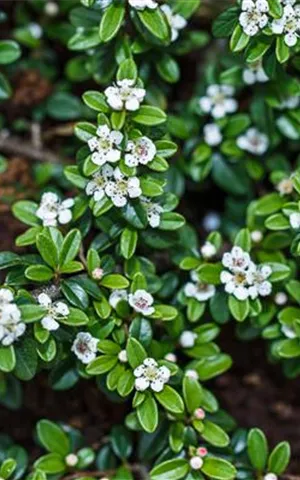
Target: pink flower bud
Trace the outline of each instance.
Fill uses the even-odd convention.
[[[197,408],[194,413],[195,418],[199,420],[203,420],[205,417],[205,413],[203,409],[201,408]]]
[[[204,457],[206,456],[208,452],[206,448],[204,447],[200,447],[197,449],[197,453],[200,457]]]

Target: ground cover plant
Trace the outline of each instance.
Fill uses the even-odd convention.
[[[131,0],[22,0],[1,3],[0,78],[0,172],[1,210],[0,369],[0,480],[182,480],[299,480],[299,395],[300,353],[299,206],[300,184],[299,162],[300,116],[299,60],[300,6],[296,0],[244,0],[237,2]]]

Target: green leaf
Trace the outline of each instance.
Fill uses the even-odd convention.
[[[105,113],[109,112],[109,107],[107,104],[104,94],[97,91],[86,91],[83,95],[83,100],[86,105],[92,109],[101,112]]]
[[[125,13],[125,9],[123,5],[119,5],[111,4],[104,12],[100,24],[99,34],[101,41],[105,43],[111,41],[117,34],[122,24],[124,17]]]
[[[103,286],[107,288],[116,289],[125,289],[129,286],[129,282],[126,277],[123,276],[119,274],[108,274],[103,277],[100,283],[102,287]]]
[[[160,230],[172,231],[177,230],[181,228],[185,225],[185,218],[181,215],[177,213],[171,212],[163,212],[161,216],[159,227]]]
[[[52,279],[54,275],[54,274],[52,270],[48,267],[44,265],[30,265],[25,271],[25,275],[28,279],[39,282],[46,282]]]
[[[15,351],[16,357],[16,365],[14,370],[14,374],[21,380],[27,381],[32,379],[35,375],[37,371],[38,362],[38,358],[36,350],[36,343],[31,337],[27,337],[17,346]]]
[[[39,421],[37,425],[37,431],[38,437],[40,441],[45,448],[48,452],[56,453],[62,456],[66,456],[70,450],[70,442],[67,436],[60,426],[48,420],[44,420]]]
[[[179,480],[185,477],[189,470],[189,465],[187,460],[183,459],[171,459],[173,460],[168,460],[160,464],[155,466],[150,472],[150,480]]]
[[[247,317],[250,311],[250,304],[248,299],[241,301],[237,299],[232,295],[230,295],[229,298],[228,303],[229,309],[232,315],[236,320],[241,322],[245,320]]]
[[[136,14],[142,25],[151,35],[160,41],[164,43],[169,43],[170,39],[170,28],[166,17],[163,13],[159,8],[153,9],[149,9],[147,8],[142,11],[137,11]]]
[[[74,229],[69,232],[64,239],[59,255],[59,262],[60,266],[65,265],[74,259],[77,255],[79,251],[81,244],[81,239],[82,241],[80,230]]]
[[[277,475],[281,475],[286,469],[288,465],[290,460],[291,452],[290,445],[286,442],[281,442],[274,448],[270,455],[268,462],[268,471],[269,471]]]
[[[159,125],[165,122],[167,118],[166,114],[159,108],[158,107],[150,106],[141,106],[139,110],[138,109],[136,113],[134,113],[132,117],[133,121],[139,124],[148,126],[152,126]]]
[[[174,59],[174,58],[169,55],[162,55],[162,56],[158,61],[156,64],[156,67],[159,74],[164,80],[170,83],[175,83],[179,80],[180,76],[180,70],[178,64]]]
[[[41,457],[34,463],[34,467],[38,469],[39,469],[47,474],[57,474],[62,473],[65,471],[66,467],[64,461],[61,456],[55,453],[51,453]]]
[[[141,365],[147,356],[147,354],[144,348],[139,341],[132,337],[131,336],[128,340],[126,348],[128,359],[130,365],[133,369]]]
[[[76,96],[66,92],[56,92],[48,98],[46,109],[49,116],[57,120],[63,121],[74,120],[80,118],[82,111],[82,105],[80,101]]]
[[[21,317],[24,322],[29,323],[34,322],[41,319],[45,314],[46,312],[45,308],[40,305],[32,304],[25,304],[19,306],[19,309],[21,313]]]
[[[201,386],[197,380],[189,377],[185,376],[183,380],[183,395],[186,406],[189,413],[193,413],[195,410],[201,406],[203,398],[203,390]]]
[[[40,233],[37,237],[36,243],[38,250],[42,257],[45,262],[46,263],[52,267],[55,268],[58,266],[59,262],[59,258],[57,245],[54,242],[49,236],[43,233]]]
[[[276,38],[276,57],[279,63],[284,63],[289,59],[290,53],[289,47],[286,44],[284,40],[284,36],[282,35],[281,35]]]
[[[137,408],[137,413],[138,419],[141,425],[146,432],[151,433],[155,431],[158,425],[158,410],[156,402],[152,395],[148,394],[146,398]]]
[[[12,209],[14,216],[22,222],[26,224],[31,226],[35,226],[39,224],[39,221],[36,215],[37,208],[37,204],[35,202],[27,201],[23,200],[25,201],[20,201],[15,203],[12,208]]]
[[[137,79],[138,74],[136,65],[133,59],[129,58],[127,59],[126,59],[121,63],[117,72],[117,79],[118,81],[126,79],[128,79],[136,81]]]
[[[204,428],[202,432],[201,433],[202,438],[214,446],[219,447],[226,447],[229,443],[230,439],[229,437],[222,428],[215,424],[205,419],[204,424]]]
[[[9,64],[13,62],[19,58],[21,54],[21,51],[19,46],[15,41],[9,40],[1,40],[0,43],[0,64],[3,65]]]
[[[254,468],[260,471],[264,470],[267,462],[268,454],[268,447],[267,440],[264,434],[261,430],[255,428],[250,430],[247,440],[247,449],[250,460]]]
[[[138,237],[137,231],[130,228],[125,228],[122,233],[121,238],[120,245],[121,253],[125,259],[130,259],[134,254],[136,249]]]
[[[225,372],[230,368],[232,364],[232,360],[230,356],[225,354],[219,354],[214,356],[205,358],[205,361],[196,369],[199,375],[199,379],[202,381],[208,380],[217,376]]]
[[[95,359],[87,366],[86,370],[89,375],[100,375],[109,371],[117,364],[118,360],[117,356],[107,355],[102,355],[104,356],[100,356]]]
[[[85,188],[88,181],[79,172],[79,168],[76,166],[72,165],[67,167],[64,170],[64,174],[69,181],[74,185],[81,189]]]
[[[163,390],[159,393],[155,393],[155,396],[159,403],[165,408],[169,411],[173,413],[183,413],[184,409],[184,404],[181,396],[177,393],[178,392],[168,385],[165,385]]]
[[[1,73],[0,74],[0,101],[2,100],[6,100],[10,97],[12,93],[12,89],[8,81],[5,76]]]
[[[233,32],[238,21],[238,15],[240,11],[239,7],[234,6],[234,7],[226,9],[220,14],[214,22],[212,30],[214,36],[220,38],[230,36]]]
[[[226,460],[219,458],[209,457],[205,457],[204,462],[202,469],[201,469],[204,474],[217,480],[231,480],[236,478],[236,470],[234,466]]]
[[[14,348],[13,346],[3,347],[1,345],[0,350],[0,371],[5,372],[10,372],[15,368],[16,360]]]
[[[235,28],[232,34],[230,41],[230,47],[233,52],[239,52],[245,48],[249,42],[250,38],[249,36],[245,34],[241,26],[238,24]]]
[[[255,207],[254,207],[256,216],[257,215],[264,216],[272,214],[276,212],[281,209],[285,202],[285,199],[277,193],[272,193],[267,195],[266,195],[261,198],[257,201],[255,203]]]

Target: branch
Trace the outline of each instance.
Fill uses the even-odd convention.
[[[58,156],[48,149],[40,148],[35,147],[32,143],[24,141],[23,139],[16,136],[11,136],[1,132],[0,137],[0,151],[5,154],[10,154],[18,156],[23,156],[31,159],[35,161],[47,162],[52,163],[63,163],[63,159]]]

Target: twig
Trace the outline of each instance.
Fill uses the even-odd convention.
[[[11,136],[4,134],[0,134],[0,151],[5,154],[10,154],[17,155],[29,158],[36,161],[46,162],[53,163],[63,163],[62,159],[51,151],[43,148],[39,149],[35,147],[32,143],[27,142],[20,138],[15,136]]]
[[[72,136],[74,133],[74,123],[65,123],[67,124],[60,125],[50,128],[44,132],[43,133],[43,137],[46,141],[56,136],[64,136],[62,137]]]

